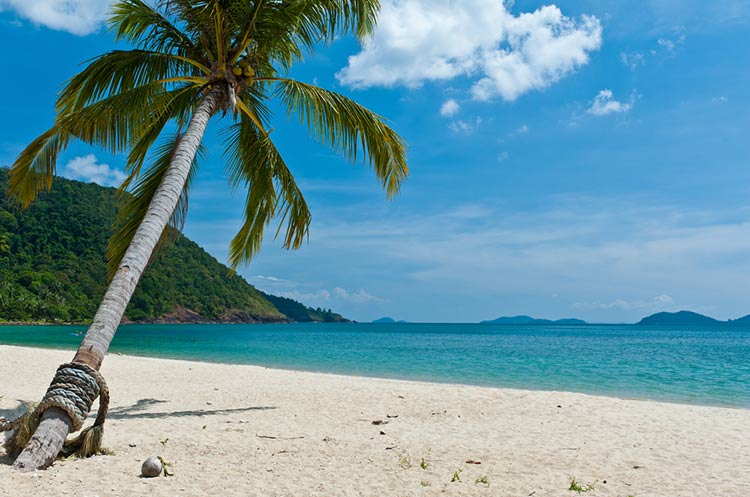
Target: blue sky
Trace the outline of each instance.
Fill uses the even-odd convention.
[[[349,164],[308,139],[306,130],[279,111],[273,136],[305,193],[313,213],[310,240],[300,251],[287,252],[269,237],[260,256],[240,271],[253,286],[366,321],[387,315],[412,321],[469,322],[520,313],[549,318],[578,317],[595,322],[632,322],[652,312],[687,308],[725,319],[750,314],[747,282],[750,278],[750,95],[750,5],[744,1],[651,0],[638,2],[589,0],[557,2],[474,0],[384,0],[379,29],[365,49],[348,37],[320,49],[292,71],[294,77],[348,94],[385,117],[409,143],[410,176],[398,198],[388,203],[369,169]],[[0,164],[9,165],[23,147],[52,123],[56,90],[89,58],[115,46],[101,23],[108,4],[102,0],[0,0],[0,37],[5,50],[0,151]],[[209,152],[192,195],[185,233],[223,262],[240,221],[242,194],[229,195],[224,175],[217,119],[205,140]],[[73,145],[59,161],[59,174],[110,185],[119,179],[124,159],[80,145]]]

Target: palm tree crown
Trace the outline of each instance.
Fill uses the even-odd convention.
[[[311,215],[292,174],[268,134],[271,113],[267,103],[273,97],[310,129],[311,135],[354,162],[360,157],[371,165],[390,198],[397,193],[408,172],[405,143],[380,117],[345,96],[285,77],[291,66],[321,42],[331,42],[338,34],[353,33],[361,40],[371,33],[379,6],[378,0],[157,0],[149,4],[142,0],[120,0],[115,3],[108,23],[116,38],[135,45],[132,50],[114,50],[91,60],[86,68],[67,82],[57,99],[55,125],[31,143],[20,155],[11,169],[10,192],[25,207],[43,190],[51,188],[57,157],[74,138],[114,153],[127,153],[124,203],[107,253],[112,271],[117,268],[170,164],[185,129],[198,104],[211,96],[211,114],[224,113],[233,121],[224,131],[226,172],[233,188],[244,187],[247,191],[244,222],[229,246],[232,267],[247,261],[259,250],[266,225],[276,217],[285,248],[298,248],[307,236]],[[176,208],[171,215],[171,224],[180,227],[186,212],[189,188],[201,153],[196,154]]]

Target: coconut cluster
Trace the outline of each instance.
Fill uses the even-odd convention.
[[[247,61],[241,61],[230,69],[235,76],[243,78],[248,85],[252,85],[254,83],[255,71]]]

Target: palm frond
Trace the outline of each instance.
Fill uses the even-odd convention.
[[[230,243],[229,263],[234,268],[243,263],[249,262],[260,249],[266,226],[275,218],[279,218],[279,226],[276,232],[276,237],[285,229],[283,247],[290,249],[300,248],[308,233],[311,215],[305,200],[285,162],[268,135],[257,128],[252,120],[243,116],[240,122],[230,126],[227,130],[226,166],[230,184],[235,188],[242,184],[247,190],[243,225]]]
[[[91,60],[86,68],[68,81],[59,96],[56,105],[58,115],[70,114],[107,97],[152,84],[155,82],[169,78],[190,75],[201,75],[201,71],[193,62],[181,57],[170,54],[136,49],[127,51],[115,50]],[[139,101],[132,104],[139,105]]]
[[[257,46],[252,52],[280,64],[286,71],[293,63],[302,59],[305,51],[312,52],[317,44],[331,42],[338,36],[354,33],[361,41],[365,39],[373,32],[380,3],[376,0],[293,0],[282,2],[265,2],[253,25],[253,38]]]
[[[312,216],[292,174],[266,131],[272,115],[266,101],[273,96],[279,97],[290,116],[294,113],[314,137],[354,162],[361,160],[372,167],[390,197],[396,194],[408,173],[405,143],[382,118],[340,94],[278,76],[319,43],[332,41],[336,36],[353,32],[361,41],[373,31],[379,4],[378,0],[116,0],[109,22],[116,39],[134,43],[136,50],[113,50],[90,61],[85,69],[68,81],[58,97],[56,125],[29,145],[17,158],[10,173],[11,195],[26,207],[39,191],[50,188],[58,156],[74,138],[115,153],[128,151],[128,176],[121,189],[123,204],[107,253],[110,270],[117,268],[170,164],[182,130],[190,117],[200,96],[208,88],[231,94],[221,96],[220,109],[237,94],[239,112],[232,116],[239,121],[227,130],[226,166],[232,187],[247,187],[243,224],[230,245],[230,262],[233,267],[250,260],[260,248],[266,225],[278,219],[277,237],[282,234],[285,248],[298,248],[306,238]],[[197,169],[199,150],[169,224],[180,228],[186,214],[190,184]],[[150,152],[169,122],[177,122],[177,134]],[[252,68],[256,75],[235,78],[232,70]]]
[[[348,98],[339,94],[311,85],[292,80],[284,79],[278,81],[277,93],[290,114],[296,114],[301,122],[306,125],[316,139],[331,146],[334,150],[342,154],[350,161],[356,162],[360,154],[364,154],[364,160],[371,165],[386,191],[389,198],[395,195],[408,174],[408,167],[406,163],[406,144],[396,132],[384,122],[382,118]]]
[[[301,2],[304,7],[301,13],[302,24],[307,25],[306,30],[317,34],[322,41],[331,42],[338,35],[353,33],[362,41],[372,33],[376,24],[377,14],[380,8],[379,0],[318,0],[316,1]]]
[[[157,82],[110,96],[69,114],[59,116],[54,127],[32,142],[18,157],[10,169],[10,193],[23,207],[27,207],[41,191],[49,189],[56,170],[57,156],[64,151],[72,138],[76,138],[90,145],[105,148],[111,153],[118,153],[129,149],[128,170],[137,176],[148,149],[156,140],[169,119],[183,119],[190,112],[198,90],[190,87],[167,91]],[[133,179],[132,173],[128,183]]]
[[[234,63],[248,48],[252,41],[252,36],[259,13],[264,3],[262,0],[255,0],[254,2],[242,1],[233,2],[228,9],[228,13],[235,21],[235,26],[241,30],[235,33],[236,38],[229,62]]]
[[[214,33],[216,52],[216,60],[221,64],[226,64],[226,34],[225,30],[223,9],[218,0],[214,0],[213,12],[214,26]]]
[[[41,135],[25,148],[12,165],[9,174],[9,196],[24,208],[29,206],[41,191],[50,189],[54,175],[58,154],[66,148],[70,140],[70,136],[57,125]]]
[[[128,41],[147,50],[158,52],[166,52],[190,57],[194,57],[198,55],[195,45],[188,35],[180,30],[164,13],[141,0],[119,0],[113,4],[108,24],[115,35],[115,39]]]
[[[77,138],[91,145],[103,147],[111,153],[118,153],[126,150],[133,139],[141,134],[151,123],[154,117],[165,113],[170,107],[172,100],[171,92],[165,91],[162,85],[157,82],[114,94],[71,113],[62,115],[59,119],[62,127]]]

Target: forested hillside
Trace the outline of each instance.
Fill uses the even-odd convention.
[[[42,195],[24,212],[9,202],[7,195],[7,169],[0,169],[0,322],[80,322],[90,320],[106,287],[107,277],[104,253],[117,210],[115,189],[56,177],[52,190]],[[328,317],[295,301],[295,317],[287,316],[240,276],[234,274],[196,244],[180,234],[175,241],[161,249],[144,274],[126,313],[126,319],[137,321],[198,322],[202,321],[243,322],[324,321]]]
[[[260,292],[266,298],[281,312],[293,320],[299,322],[351,322],[339,314],[334,312],[330,309],[325,309],[319,308],[315,309],[307,307],[299,302],[292,299],[272,295]]]

